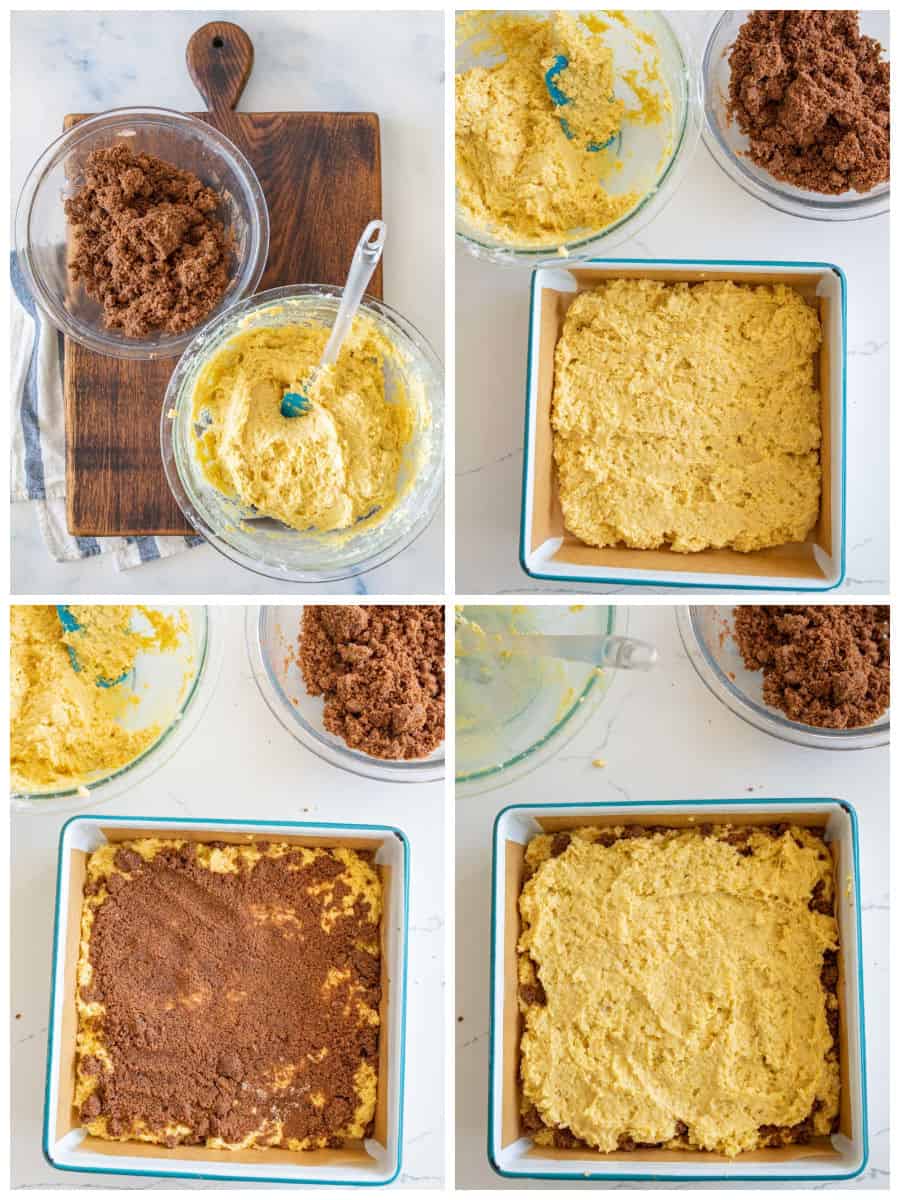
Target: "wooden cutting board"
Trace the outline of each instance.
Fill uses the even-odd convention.
[[[234,111],[253,67],[253,46],[245,32],[233,23],[215,22],[201,27],[187,46],[187,68],[209,111],[192,114],[214,126],[234,142],[253,166],[267,200],[270,220],[270,256],[258,290],[295,283],[343,284],[356,243],[367,221],[382,217],[379,118],[372,113],[238,113]],[[179,534],[191,532],[167,486],[159,448],[159,421],[165,390],[177,359],[136,362],[101,356],[66,338],[64,375],[67,458],[67,513],[69,532],[81,536]],[[382,297],[382,269],[380,264],[367,291]],[[67,129],[88,114],[66,116]]]

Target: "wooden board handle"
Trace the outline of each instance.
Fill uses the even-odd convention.
[[[221,113],[235,110],[253,67],[254,51],[250,38],[242,28],[230,22],[211,22],[198,29],[189,40],[186,52],[187,67],[193,81],[204,101],[208,111]]]

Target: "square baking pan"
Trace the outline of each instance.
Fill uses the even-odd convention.
[[[520,564],[528,576],[544,580],[597,584],[824,592],[840,586],[845,570],[846,280],[840,268],[830,263],[706,260],[592,259],[571,266],[561,263],[540,268],[532,273],[526,396],[522,505],[520,531]],[[822,432],[822,491],[819,521],[805,542],[745,553],[723,549],[680,554],[665,547],[657,550],[589,546],[566,530],[558,492],[550,417],[554,376],[554,353],[567,309],[574,295],[604,280],[637,278],[677,282],[721,280],[755,283],[785,283],[796,289],[817,309],[823,328],[823,342],[817,357],[817,380],[821,398]]]
[[[226,821],[170,818],[75,816],[66,823],[60,834],[51,983],[51,997],[42,1148],[49,1163],[60,1170],[182,1179],[226,1180],[253,1183],[386,1185],[398,1177],[402,1152],[409,881],[409,850],[406,835],[392,826],[271,821]],[[374,1136],[341,1149],[297,1152],[274,1148],[227,1151],[194,1146],[167,1147],[138,1142],[114,1142],[86,1135],[74,1110],[76,1012],[75,995],[82,895],[88,855],[106,843],[144,836],[171,837],[195,841],[214,840],[244,844],[260,838],[281,840],[299,846],[345,847],[372,850],[383,885],[381,1030]]]
[[[765,802],[737,799],[674,802],[514,805],[501,810],[494,823],[493,846],[488,1133],[487,1156],[496,1173],[508,1178],[593,1181],[640,1180],[711,1182],[753,1181],[758,1183],[849,1180],[863,1172],[868,1156],[860,891],[856,810],[847,802],[833,799],[778,799]],[[759,825],[786,822],[822,829],[835,859],[837,918],[840,932],[839,971],[841,1101],[839,1132],[808,1144],[748,1152],[733,1158],[703,1151],[657,1150],[605,1153],[585,1149],[567,1150],[535,1145],[521,1125],[519,1055],[522,1026],[517,994],[517,944],[520,932],[518,899],[522,884],[525,846],[534,835],[587,825],[610,826],[622,823],[687,827],[705,822]]]

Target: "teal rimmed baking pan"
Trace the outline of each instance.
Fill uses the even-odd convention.
[[[791,798],[762,801],[739,799],[630,803],[514,805],[501,810],[494,823],[493,850],[488,1129],[487,1154],[492,1167],[505,1178],[516,1179],[574,1180],[588,1182],[623,1180],[702,1182],[820,1182],[855,1179],[866,1166],[868,1150],[861,918],[857,816],[851,805],[843,800]],[[521,1030],[517,991],[518,896],[522,886],[525,846],[534,835],[589,825],[690,825],[727,822],[742,826],[787,822],[821,829],[834,857],[836,913],[840,933],[839,978],[841,1094],[839,1131],[810,1143],[747,1153],[731,1158],[707,1152],[643,1149],[605,1154],[585,1149],[567,1150],[537,1146],[523,1127],[520,1110],[519,1053]]]
[[[560,262],[534,270],[531,283],[519,562],[526,574],[536,579],[592,585],[666,586],[675,588],[823,592],[839,587],[845,574],[846,315],[847,285],[843,271],[834,264],[817,262],[654,259],[593,259],[575,263]],[[821,443],[822,487],[819,520],[805,542],[742,553],[724,548],[684,554],[667,549],[632,549],[620,545],[600,548],[588,545],[566,530],[557,488],[550,417],[554,377],[554,353],[567,309],[574,295],[606,280],[635,278],[688,283],[729,280],[742,283],[785,284],[797,290],[818,312],[824,336],[815,363],[821,406]]]
[[[79,815],[68,820],[60,834],[55,914],[43,1142],[44,1155],[52,1166],[67,1171],[169,1178],[312,1185],[375,1186],[391,1183],[400,1171],[402,1150],[409,886],[409,844],[403,832],[389,825],[276,821],[240,821]],[[246,844],[255,840],[280,840],[298,845],[343,846],[372,851],[383,883],[381,1031],[379,1041],[378,1091],[373,1136],[341,1150],[294,1152],[269,1148],[234,1152],[186,1145],[170,1148],[146,1143],[109,1141],[86,1135],[74,1106],[76,1035],[76,974],[79,949],[81,903],[88,854],[106,844],[136,837],[170,837],[196,841],[211,840]]]

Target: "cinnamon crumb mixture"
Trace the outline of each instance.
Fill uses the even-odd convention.
[[[890,705],[890,609],[888,605],[770,606],[741,606],[735,610],[735,637],[746,668],[763,671],[763,700],[786,714],[791,720],[819,727],[839,729],[862,727],[876,721]]]
[[[864,193],[890,178],[890,66],[878,41],[859,32],[859,11],[753,11],[741,27],[730,53],[730,113],[749,140],[749,158],[779,180],[819,193],[838,195],[851,190]]]
[[[201,844],[150,838],[104,846],[88,859],[78,976],[78,1055],[75,1103],[82,1125],[95,1137],[234,1149],[279,1146],[293,1151],[341,1145],[369,1134],[375,1110],[379,1038],[381,882],[368,854],[347,849],[312,849],[259,841],[251,845]]]
[[[444,739],[445,703],[445,647],[444,608],[440,605],[370,605],[310,606],[304,608],[297,661],[310,695],[325,697],[324,727],[342,738],[350,746],[378,758],[407,760],[427,757]]]
[[[156,331],[178,333],[198,325],[216,306],[228,287],[232,238],[215,214],[223,199],[194,175],[150,154],[136,154],[120,143],[88,154],[82,187],[63,206],[71,229],[70,271],[73,281],[81,284],[89,297],[102,305],[105,328],[122,330],[128,337],[141,338]]]

